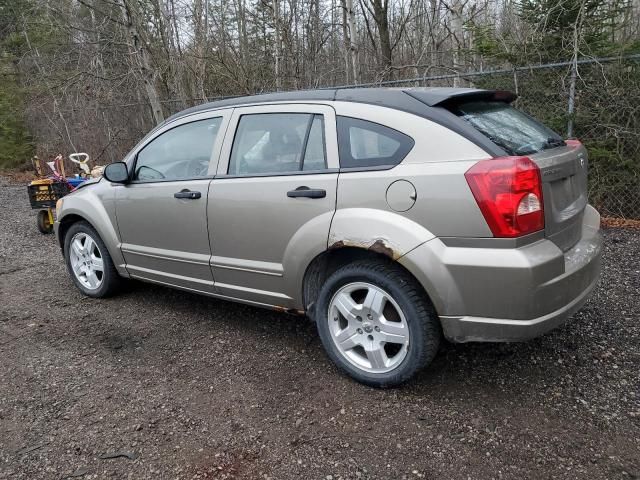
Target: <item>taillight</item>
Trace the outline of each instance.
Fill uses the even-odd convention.
[[[466,179],[485,219],[495,237],[516,237],[528,234],[544,228],[544,217],[541,175],[538,167],[529,157],[513,156],[511,157],[502,157],[480,161],[470,168],[465,174]]]
[[[580,147],[582,144],[579,140],[575,139],[567,139],[566,141],[565,139],[565,144],[570,147],[575,148]]]

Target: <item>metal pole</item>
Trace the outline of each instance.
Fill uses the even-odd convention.
[[[575,101],[576,86],[577,76],[577,56],[574,56],[571,68],[571,72],[569,90],[568,108],[567,133],[567,138],[572,138],[574,135],[574,123]]]
[[[515,104],[517,105],[519,93],[519,87],[517,74],[517,70],[515,69],[514,68],[513,73],[514,92],[516,96],[516,99],[514,103]]]

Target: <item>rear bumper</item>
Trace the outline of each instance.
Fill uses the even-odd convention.
[[[563,324],[570,316],[581,308],[597,284],[597,278],[579,296],[560,309],[543,316],[530,320],[517,320],[488,318],[468,316],[460,317],[450,317],[444,316],[440,317],[445,337],[450,341],[459,343],[470,342],[510,342],[525,341],[539,336]]]
[[[595,287],[600,273],[602,237],[599,231],[599,214],[589,205],[585,212],[581,240],[569,250],[563,253],[552,241],[544,239],[519,248],[494,248],[448,247],[436,238],[411,252],[400,261],[418,277],[433,300],[440,317],[445,337],[453,342],[469,342],[473,341],[496,342],[523,341],[539,336],[563,323],[584,304]]]

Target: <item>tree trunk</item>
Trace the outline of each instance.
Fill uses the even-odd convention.
[[[370,0],[373,8],[373,16],[378,30],[381,58],[381,64],[385,69],[385,77],[387,72],[390,72],[390,68],[392,64],[392,46],[390,36],[388,17],[388,0]]]
[[[351,71],[350,64],[349,56],[350,44],[350,39],[348,20],[348,7],[346,1],[348,0],[341,0],[343,38],[344,50],[345,74],[345,83],[348,84],[355,81]]]
[[[207,45],[208,21],[208,0],[204,0],[204,5],[202,0],[195,0],[194,5],[194,50],[196,55],[194,72],[195,76],[195,87],[196,95],[200,97],[203,101],[207,101],[207,98],[204,86],[206,69],[205,56]]]
[[[175,19],[175,6],[172,0],[168,0],[168,4],[163,0],[158,0],[160,9],[161,20],[166,38],[166,42],[165,46],[166,50],[167,64],[168,73],[171,89],[179,101],[175,104],[180,108],[186,108],[184,84],[181,75],[184,70],[183,63],[183,57],[180,45],[178,26]]]
[[[273,0],[273,15],[274,19],[275,39],[275,78],[276,90],[279,91],[282,89],[281,69],[281,43],[280,20],[280,0]]]
[[[582,31],[581,30],[585,5],[585,1],[583,1],[580,6],[578,15],[573,26],[573,37],[572,35],[573,50],[569,91],[568,107],[567,136],[569,138],[573,138],[574,134],[574,125],[575,105],[576,87],[578,71],[578,60],[580,40]]]
[[[456,74],[460,73],[462,66],[461,62],[462,50],[464,46],[463,15],[463,6],[460,0],[455,0],[450,8],[452,14],[452,18],[451,22],[455,45],[453,49],[453,68]],[[460,85],[460,77],[456,76],[454,79],[453,86],[458,88]]]
[[[356,28],[355,13],[353,5],[353,0],[346,0],[346,9],[349,29],[349,48],[351,64],[351,76],[353,83],[357,85],[359,83],[359,79],[357,65],[357,56],[358,50],[356,40],[357,33]]]
[[[147,97],[150,104],[154,121],[158,124],[164,121],[164,116],[159,94],[156,87],[156,76],[155,69],[151,68],[148,53],[141,40],[135,23],[130,4],[130,0],[122,0],[121,8],[124,22],[127,27],[128,34],[131,40],[130,47],[130,52],[135,60],[134,71],[142,79]]]

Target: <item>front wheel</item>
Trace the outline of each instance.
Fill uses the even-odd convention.
[[[360,261],[344,266],[331,275],[322,288],[317,302],[316,321],[321,340],[331,360],[341,369],[357,381],[375,387],[390,387],[404,383],[434,358],[438,350],[441,334],[439,321],[429,300],[421,286],[402,268],[390,262]]]
[[[109,296],[115,292],[120,284],[121,280],[116,270],[105,244],[92,226],[86,222],[82,221],[73,224],[65,234],[64,247],[64,257],[69,272],[77,288],[84,294],[90,297],[100,298]]]

